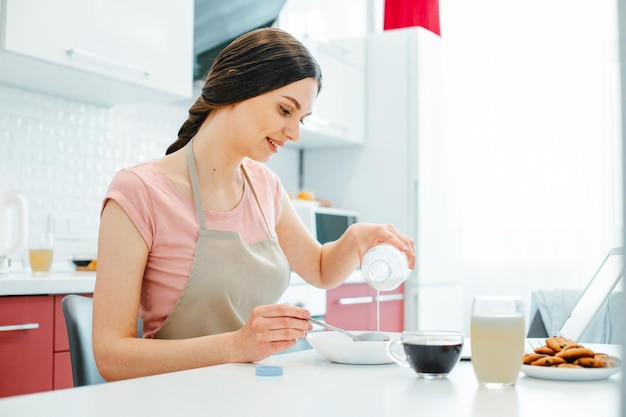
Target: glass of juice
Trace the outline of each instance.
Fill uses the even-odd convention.
[[[53,258],[53,240],[52,235],[47,233],[38,236],[31,240],[29,248],[29,259],[32,272],[34,276],[45,276],[49,275]]]
[[[471,361],[479,385],[489,388],[500,389],[513,387],[516,382],[521,368],[525,339],[525,320],[523,310],[523,302],[520,297],[502,296],[478,296],[473,299],[470,327]]]

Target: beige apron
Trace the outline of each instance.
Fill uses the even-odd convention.
[[[248,318],[253,308],[260,305],[276,303],[289,284],[290,274],[290,267],[276,239],[270,230],[253,187],[242,165],[241,169],[247,183],[250,187],[265,223],[269,236],[267,240],[246,245],[238,232],[211,230],[207,229],[195,161],[192,148],[193,139],[187,146],[187,160],[199,225],[199,234],[189,278],[180,297],[160,329],[156,333],[155,338],[168,339],[182,339],[234,331],[240,329]]]

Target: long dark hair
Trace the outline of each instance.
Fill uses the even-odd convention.
[[[305,46],[285,31],[274,28],[262,28],[247,33],[234,40],[218,54],[205,80],[201,95],[189,110],[189,116],[179,130],[177,140],[168,147],[166,154],[174,152],[185,146],[197,132],[212,109],[239,102],[268,92],[306,78],[315,78],[318,83],[318,93],[321,88],[322,75],[318,63]]]

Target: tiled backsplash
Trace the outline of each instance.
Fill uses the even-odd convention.
[[[175,139],[177,131],[187,115],[188,103],[127,105],[110,108],[76,102],[0,85],[0,190],[12,190],[23,194],[29,203],[30,236],[50,229],[55,234],[55,262],[61,262],[77,253],[95,253],[101,202],[114,173],[123,167],[163,155],[167,146]],[[17,261],[26,259],[25,253]]]

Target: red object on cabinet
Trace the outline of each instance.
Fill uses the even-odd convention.
[[[325,319],[328,323],[347,330],[362,331],[368,331],[377,330],[377,292],[368,285],[360,284],[344,284],[337,288],[327,291],[327,309]],[[380,331],[401,332],[404,327],[404,284],[394,290],[380,292]]]
[[[21,296],[17,297],[0,297],[0,376],[0,397],[45,391],[53,389],[53,298],[49,296]]]
[[[439,0],[385,0],[384,13],[384,30],[418,26],[422,27],[440,36],[441,36],[439,9]]]

